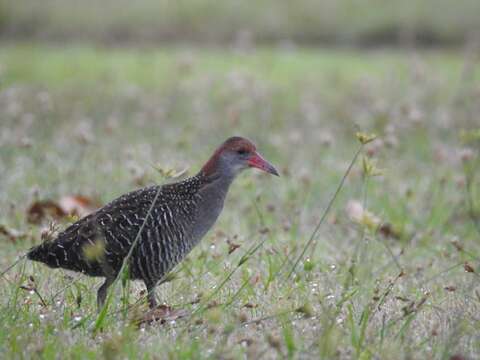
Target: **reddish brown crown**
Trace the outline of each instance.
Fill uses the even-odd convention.
[[[218,158],[225,151],[229,151],[251,153],[255,153],[256,149],[255,145],[248,140],[241,137],[235,136],[226,140],[223,144],[218,147],[207,163],[203,166],[202,171],[205,175],[210,175],[215,171]]]

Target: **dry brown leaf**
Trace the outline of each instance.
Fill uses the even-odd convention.
[[[0,235],[4,235],[9,241],[14,242],[23,239],[27,237],[27,233],[11,228],[8,228],[8,227],[4,225],[0,225]]]
[[[143,315],[138,318],[135,322],[139,326],[143,324],[149,324],[153,322],[157,322],[164,325],[167,321],[173,321],[180,318],[186,317],[190,313],[184,309],[174,309],[167,305],[162,304],[155,308],[148,311]]]
[[[64,212],[68,215],[77,216],[81,218],[89,214],[94,211],[102,205],[98,201],[88,197],[80,195],[68,195],[62,197],[59,201],[59,205]]]
[[[218,301],[214,300],[210,302],[209,302],[206,307],[208,309],[214,308],[220,306],[220,303]]]
[[[459,241],[456,239],[455,239],[451,241],[451,244],[455,247],[457,251],[462,252],[464,249],[463,244]]]
[[[264,227],[260,229],[259,232],[259,233],[263,235],[264,234],[266,234],[270,232],[270,229],[268,227]]]
[[[467,272],[471,273],[475,273],[475,269],[467,262],[465,262],[464,265],[464,270]]]
[[[68,195],[62,197],[58,202],[50,200],[35,201],[27,210],[27,222],[34,224],[39,224],[46,219],[50,219],[59,220],[67,216],[72,216],[83,217],[94,211],[102,205],[98,201],[88,197],[80,195]]]
[[[260,282],[261,278],[260,274],[257,273],[257,274],[252,277],[251,276],[250,283],[253,287],[254,286],[258,284]]]
[[[45,200],[41,201],[36,201],[28,208],[27,213],[27,222],[34,224],[39,224],[46,218],[52,218],[57,220],[66,216],[67,214],[56,202],[49,200]]]
[[[390,223],[386,222],[381,224],[378,230],[380,234],[387,238],[399,239],[400,238],[400,234],[398,230]]]
[[[228,252],[229,255],[233,253],[234,251],[240,247],[242,246],[240,245],[235,243],[228,239],[227,238],[227,243],[229,247]]]

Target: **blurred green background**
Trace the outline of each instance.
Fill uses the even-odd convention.
[[[280,1],[272,0],[248,1],[182,0],[176,1],[156,0],[105,0],[100,2],[92,0],[79,1],[71,0],[2,0],[0,7],[0,28],[4,38],[66,41],[77,40],[89,42],[113,44],[165,43],[186,42],[193,43],[224,44],[248,42],[267,44],[317,44],[383,45],[418,43],[425,45],[457,45],[478,34],[480,23],[480,2],[476,0],[408,0],[404,1],[380,0],[312,0]]]

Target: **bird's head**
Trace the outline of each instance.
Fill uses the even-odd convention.
[[[205,175],[222,174],[234,177],[246,168],[257,168],[268,173],[279,176],[277,170],[257,152],[254,144],[247,139],[235,136],[228,139],[216,150],[208,162],[204,166],[202,170]]]

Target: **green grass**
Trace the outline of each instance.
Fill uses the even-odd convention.
[[[115,88],[128,82],[145,87],[161,88],[170,85],[180,77],[197,78],[207,72],[213,75],[222,75],[232,70],[248,72],[274,85],[288,86],[293,82],[312,82],[330,77],[337,81],[350,83],[358,80],[362,76],[374,75],[381,78],[390,75],[401,81],[408,75],[416,61],[411,53],[399,50],[376,50],[360,52],[353,50],[314,50],[306,48],[299,51],[262,49],[253,52],[242,53],[215,48],[209,49],[181,47],[167,48],[163,50],[147,49],[110,49],[81,46],[62,48],[51,46],[4,46],[0,50],[0,59],[4,67],[1,80],[8,85],[11,82],[47,86],[51,88],[61,88],[72,84],[76,87],[80,86],[106,86],[111,85]],[[465,59],[456,51],[429,51],[422,54],[423,60],[436,71],[441,71],[444,79],[455,81],[460,74]],[[480,71],[475,68],[474,77],[479,77]]]
[[[461,53],[436,51],[422,52],[293,49],[289,50],[260,49],[246,54],[221,49],[165,48],[161,50],[99,49],[86,46],[64,47],[24,45],[2,45],[0,52],[0,224],[26,235],[12,240],[0,233],[0,269],[4,269],[29,247],[39,242],[43,227],[27,223],[26,208],[36,199],[56,199],[69,194],[84,194],[106,202],[140,185],[165,181],[153,167],[198,170],[215,146],[234,133],[252,138],[264,155],[282,171],[279,179],[251,172],[242,175],[233,185],[220,220],[202,242],[175,271],[175,279],[159,287],[158,295],[165,303],[192,314],[182,319],[137,329],[129,318],[146,310],[143,303],[126,312],[125,307],[141,298],[142,284],[131,283],[127,292],[118,286],[100,331],[96,331],[95,293],[100,281],[22,261],[0,280],[0,353],[7,358],[204,358],[279,357],[302,358],[424,358],[447,359],[456,353],[472,359],[480,356],[479,233],[473,222],[480,204],[478,175],[467,197],[465,168],[478,173],[478,142],[463,143],[460,129],[471,132],[478,127],[480,70],[473,60]],[[355,133],[358,129],[378,133],[379,139],[365,147],[313,243],[290,278],[288,272],[303,249],[359,146]],[[353,221],[350,201],[357,200],[393,229],[392,235]],[[384,174],[377,177],[363,176],[362,157],[367,156]],[[230,255],[227,240],[241,246]],[[45,304],[34,291],[19,288],[34,285]],[[474,273],[464,271],[466,262],[475,269]],[[472,200],[474,209],[469,215],[468,198]]]

